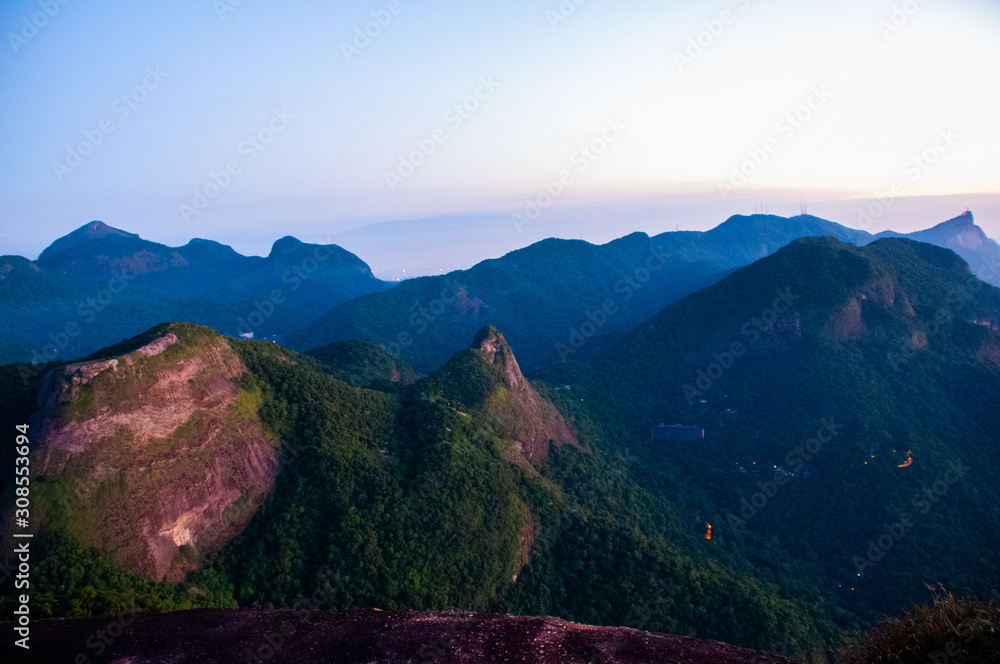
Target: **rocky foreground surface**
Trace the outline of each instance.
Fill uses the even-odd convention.
[[[322,663],[339,664],[477,663],[598,664],[789,664],[793,661],[713,641],[649,633],[620,627],[593,627],[551,618],[521,617],[491,614],[391,612],[370,609],[341,612],[304,612],[249,610],[204,610],[157,614],[142,614],[112,618],[39,621],[33,624],[30,651],[18,651],[12,662],[147,664]]]

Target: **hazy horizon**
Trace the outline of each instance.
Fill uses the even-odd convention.
[[[719,206],[699,206],[693,201],[604,201],[549,210],[544,219],[524,227],[521,233],[510,232],[515,225],[507,212],[478,212],[376,222],[337,232],[317,232],[322,224],[302,222],[268,230],[267,226],[255,232],[214,235],[211,227],[188,235],[163,236],[155,234],[164,228],[159,224],[130,224],[98,219],[108,225],[169,246],[180,247],[195,237],[220,242],[247,256],[267,256],[274,241],[289,234],[307,243],[336,244],[354,253],[371,266],[376,278],[391,280],[446,273],[458,269],[466,269],[483,260],[495,258],[547,238],[578,239],[601,245],[633,232],[644,232],[651,236],[670,231],[707,231],[721,224],[733,215],[762,213],[786,217],[798,215],[804,205],[810,215],[874,234],[887,230],[908,233],[926,229],[959,215],[971,206],[977,224],[992,238],[1000,237],[1000,196],[980,195],[940,197],[909,197],[896,199],[891,209],[867,227],[852,222],[869,201],[759,202],[744,211],[736,204],[728,211]],[[94,220],[69,224],[54,237],[33,236],[38,248],[27,252],[16,252],[8,241],[0,242],[0,254],[17,254],[33,260],[55,240]]]
[[[496,6],[450,2],[419,6],[400,0],[331,7],[315,2],[278,6],[224,1],[136,8],[106,2],[54,4],[47,13],[34,2],[3,3],[0,20],[6,34],[3,163],[0,169],[0,252],[34,256],[52,240],[95,218],[166,244],[205,236],[257,255],[284,233],[311,240],[386,221],[481,214],[526,219],[536,203],[539,215],[528,224],[511,221],[499,245],[514,248],[548,236],[612,239],[633,231],[704,230],[764,202],[775,214],[795,215],[803,198],[812,213],[857,228],[859,205],[883,196],[889,205],[866,229],[910,231],[933,225],[972,207],[987,234],[1000,237],[997,99],[989,84],[1000,70],[1000,5],[982,0],[946,4],[849,2],[831,5],[735,0],[664,7],[648,2],[619,3],[522,1]],[[383,275],[435,268],[399,260],[377,267]]]

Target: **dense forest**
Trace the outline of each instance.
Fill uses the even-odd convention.
[[[55,527],[41,532],[36,544],[45,561],[32,579],[44,615],[85,616],[136,608],[157,611],[206,606],[453,609],[559,616],[576,621],[708,637],[816,661],[828,661],[846,638],[882,616],[928,598],[927,583],[966,595],[986,595],[999,586],[995,449],[1000,388],[999,291],[973,278],[954,253],[904,240],[884,240],[860,249],[828,238],[803,240],[667,308],[595,360],[557,366],[528,383],[502,333],[486,327],[444,366],[423,379],[378,344],[349,342],[301,355],[269,342],[227,339],[248,371],[235,381],[281,454],[275,487],[243,532],[217,552],[185,551],[197,568],[180,584],[133,576]],[[43,372],[3,368],[3,426],[11,428],[32,406]],[[700,442],[650,441],[650,425],[662,421],[698,426],[706,432]],[[541,452],[525,444],[529,431],[550,439]],[[110,357],[149,339],[145,336],[93,356]],[[209,331],[187,326],[194,338]]]

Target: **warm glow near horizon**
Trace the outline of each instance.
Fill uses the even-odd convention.
[[[995,86],[1000,70],[1000,5],[993,0],[809,3],[786,0],[728,0],[704,3],[518,1],[500,4],[447,2],[265,3],[219,1],[136,7],[107,2],[59,5],[58,13],[41,21],[36,2],[4,2],[0,22],[6,37],[0,201],[4,203],[2,253],[29,253],[93,218],[157,239],[196,235],[231,238],[283,228],[330,233],[375,221],[470,211],[514,213],[549,188],[557,206],[593,199],[699,196],[705,206],[755,199],[761,191],[826,192],[823,200],[875,196],[898,185],[902,197],[1000,192],[1000,99]],[[622,232],[639,228],[620,218]]]

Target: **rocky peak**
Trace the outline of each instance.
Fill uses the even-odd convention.
[[[156,579],[179,579],[191,557],[218,549],[242,530],[273,484],[277,471],[277,450],[264,433],[254,405],[259,395],[245,392],[232,381],[247,370],[219,333],[189,324],[168,324],[117,347],[104,358],[64,365],[49,372],[44,381],[32,430],[39,432],[34,466],[45,481],[43,504],[57,507],[45,519],[48,524],[59,524],[82,545],[107,551],[123,568]],[[190,553],[181,555],[180,546],[190,547]]]
[[[37,263],[47,270],[67,276],[97,279],[107,279],[125,274],[144,274],[188,265],[186,261],[173,249],[161,244],[141,239],[137,234],[126,232],[109,226],[99,221],[93,221],[56,240],[39,255]]]
[[[124,238],[132,240],[140,240],[139,236],[110,226],[100,221],[94,220],[80,227],[55,241],[40,255],[39,260],[44,263],[46,258],[55,255],[67,250],[75,248],[110,237]]]
[[[481,329],[475,336],[471,347],[486,363],[494,368],[497,379],[495,388],[482,404],[483,412],[487,419],[492,422],[499,434],[518,442],[518,450],[523,460],[534,461],[544,459],[548,453],[549,444],[577,444],[575,436],[568,424],[553,404],[539,394],[521,372],[513,351],[501,333],[492,325]]]
[[[954,243],[963,248],[970,249],[977,249],[988,239],[984,231],[978,226],[975,223],[973,215],[969,210],[958,217],[945,224],[950,224],[954,234],[953,239]]]
[[[139,238],[137,234],[127,232],[110,226],[99,220],[95,220],[79,228],[68,236],[76,239],[87,240],[101,239],[109,235],[115,235],[125,237]]]
[[[215,241],[198,238],[193,238],[185,245],[177,250],[185,259],[192,263],[214,261],[232,261],[247,260],[231,247]]]
[[[474,338],[472,348],[479,351],[488,362],[502,370],[507,382],[508,387],[514,388],[523,385],[525,381],[513,352],[502,334],[494,326],[486,326],[479,331]]]
[[[973,213],[967,211],[958,216],[928,229],[910,235],[915,239],[928,242],[955,250],[975,250],[985,243],[989,241],[984,231],[976,225]]]

